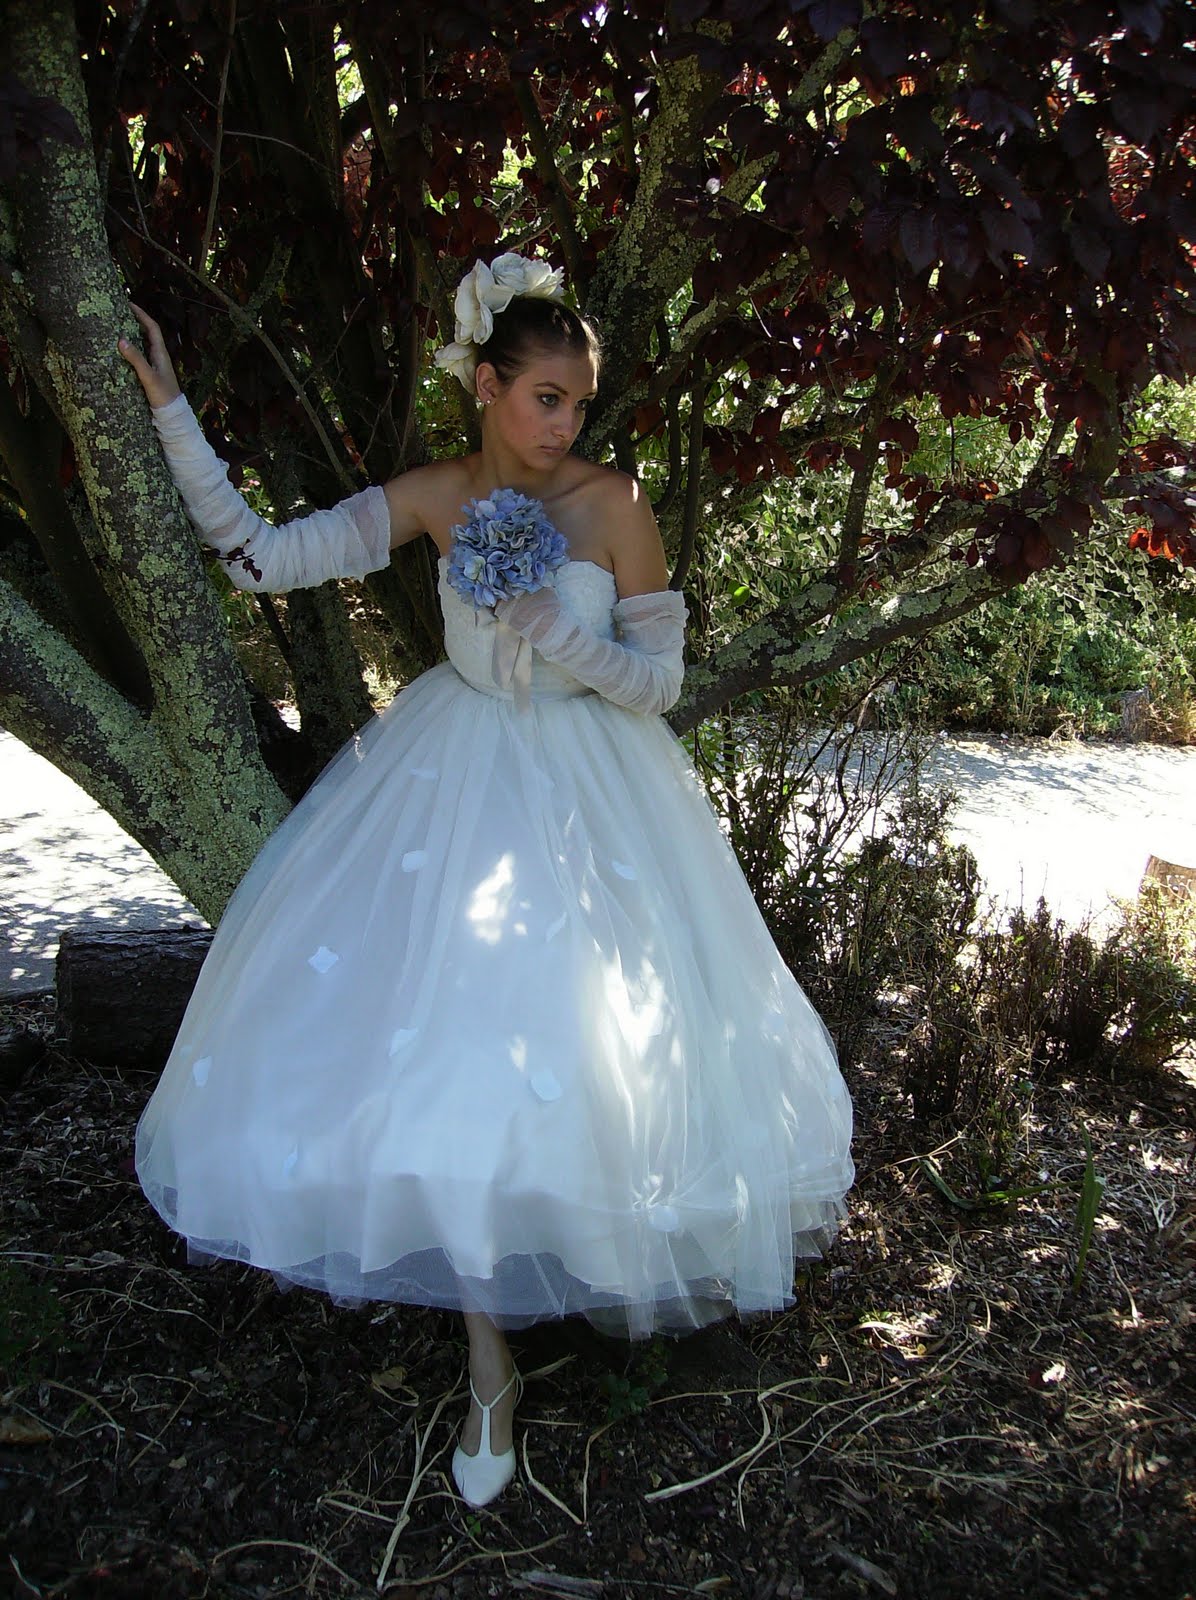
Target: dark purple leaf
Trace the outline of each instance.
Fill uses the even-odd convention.
[[[928,209],[918,209],[905,212],[899,225],[899,234],[902,250],[908,263],[915,273],[922,272],[938,259],[937,219],[934,213]]]
[[[1069,240],[1073,257],[1089,276],[1098,280],[1103,278],[1109,264],[1111,252],[1109,242],[1093,229],[1074,222],[1069,231]]]
[[[982,211],[980,220],[990,246],[990,254],[994,259],[1001,254],[1019,254],[1029,259],[1033,249],[1033,238],[1024,221],[1013,210],[999,210],[989,206]]]
[[[805,15],[814,33],[824,41],[834,40],[842,31],[858,29],[862,16],[862,5],[856,0],[817,0],[805,7]]]
[[[1118,9],[1125,27],[1140,33],[1152,44],[1158,40],[1163,24],[1162,8],[1153,0],[1121,0]]]

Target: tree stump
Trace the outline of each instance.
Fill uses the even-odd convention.
[[[56,1040],[71,1053],[100,1066],[160,1070],[169,1053],[212,938],[210,929],[179,929],[99,933],[64,930],[55,967],[58,1004]]]
[[[1152,855],[1150,855],[1141,881],[1140,888],[1151,882],[1159,883],[1176,898],[1196,898],[1196,868],[1169,862]]]
[[[1124,739],[1135,742],[1149,738],[1152,706],[1148,689],[1137,689],[1123,692],[1118,698],[1121,715],[1120,733]]]

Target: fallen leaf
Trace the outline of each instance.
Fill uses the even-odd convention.
[[[54,1436],[38,1419],[15,1413],[0,1418],[0,1443],[19,1445],[51,1442]]]

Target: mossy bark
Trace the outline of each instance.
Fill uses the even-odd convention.
[[[667,719],[677,733],[689,730],[739,696],[753,689],[798,685],[817,680],[900,639],[916,639],[968,613],[1012,587],[1017,580],[1011,575],[976,567],[945,583],[893,596],[879,604],[865,602],[836,611],[841,596],[830,581],[809,586],[800,596],[742,632],[702,663],[687,667],[683,695]]]
[[[91,517],[78,531],[123,628],[141,652],[149,682],[152,708],[140,712],[107,683],[8,586],[0,586],[0,660],[6,680],[0,707],[10,728],[73,776],[143,843],[209,918],[217,916],[246,867],[289,808],[260,756],[243,682],[197,545],[159,451],[141,389],[115,347],[118,334],[139,337],[105,238],[73,9],[65,0],[19,0],[8,8],[10,60],[27,86],[65,106],[83,136],[81,146],[49,139],[13,185],[10,213],[23,312],[39,323],[51,403],[70,435]]]

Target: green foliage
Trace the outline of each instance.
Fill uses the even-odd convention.
[[[888,720],[919,716],[940,726],[1031,734],[1066,733],[1073,736],[1108,736],[1120,731],[1122,693],[1145,688],[1155,709],[1155,736],[1184,742],[1191,735],[1191,706],[1196,697],[1196,581],[1190,576],[1117,546],[1082,555],[1073,568],[1049,573],[931,636],[912,658],[884,711]],[[895,666],[897,653],[883,652],[875,667]]]
[[[937,953],[957,950],[968,935],[980,888],[975,858],[946,835],[952,792],[920,786],[917,774],[926,746],[919,736],[879,737],[846,727],[829,736],[808,724],[797,695],[782,691],[767,697],[768,716],[706,724],[689,745],[777,947],[835,1036],[841,1063],[851,1063],[871,1027],[881,995],[909,983]]]
[[[1169,1060],[1182,1044],[1196,1038],[1196,901],[1176,894],[1160,883],[1146,882],[1135,901],[1122,905],[1122,920],[1109,940],[1113,948],[1113,986],[1118,1006],[1114,1016],[1116,1031],[1112,1060],[1114,1064],[1149,1068]]]
[[[912,646],[900,641],[802,691],[810,715],[840,720],[880,681],[885,695],[870,707],[887,728],[917,725],[1032,735],[1108,736],[1120,731],[1123,693],[1145,688],[1151,705],[1149,736],[1182,744],[1196,738],[1196,572],[1128,548],[1129,534],[1140,519],[1109,506],[1101,536],[1081,543],[1067,566],[1053,567]],[[744,509],[743,538],[724,536],[701,556],[712,591],[708,628],[711,648],[764,615],[832,562],[846,505],[847,475],[832,470],[763,485]],[[987,417],[943,420],[929,404],[913,408],[921,441],[908,466],[937,482],[1009,481],[1030,471],[1039,444],[1028,439],[1012,447],[1004,429]],[[1192,392],[1161,380],[1147,393],[1134,439],[1167,435],[1191,438],[1196,402]],[[871,489],[865,523],[879,537],[899,534],[907,510],[897,494],[878,480]]]
[[[668,1376],[668,1346],[663,1338],[656,1336],[633,1349],[623,1373],[605,1372],[599,1378],[600,1386],[607,1399],[606,1420],[611,1423],[645,1412],[651,1397],[666,1383]]]
[[[35,1279],[18,1262],[0,1262],[0,1371],[8,1384],[16,1384],[39,1378],[46,1372],[50,1359],[68,1345],[65,1339],[66,1318],[55,1292]]]
[[[968,1053],[1018,1059],[1026,1074],[1036,1077],[1157,1065],[1196,1035],[1196,906],[1148,882],[1135,901],[1122,902],[1120,922],[1102,938],[1095,938],[1086,922],[1074,929],[1051,915],[1043,898],[1032,916],[1015,909],[1006,928],[983,928],[955,963],[940,970],[926,995],[927,1027],[943,1036],[919,1042],[910,1057],[910,1087],[919,1115],[946,1115],[958,1101],[958,1073]]]
[[[1106,738],[1121,731],[1123,693],[1144,688],[1151,706],[1149,735],[1167,742],[1188,743],[1196,736],[1196,576],[1113,543],[1082,551],[1071,567],[1047,572],[930,635],[912,649],[899,643],[809,689],[806,701],[812,713],[832,718],[857,701],[877,682],[892,678],[892,690],[873,704],[876,715],[887,728],[922,723],[946,729]]]
[[[1033,916],[1016,909],[1006,927],[983,927],[955,958],[941,958],[930,967],[916,1004],[917,1018],[906,1040],[906,1084],[917,1117],[945,1122],[962,1133],[958,1155],[965,1177],[981,1194],[1016,1182],[1015,1150],[1033,1087],[1050,1077],[1137,1070],[1162,1065],[1196,1035],[1196,906],[1148,883],[1135,903],[1123,903],[1120,923],[1102,938],[1093,936],[1087,923],[1070,929],[1040,899]]]
[[[1082,1284],[1094,1231],[1097,1212],[1104,1187],[1104,1181],[1097,1176],[1091,1141],[1087,1128],[1083,1128],[1083,1136],[1086,1158],[1077,1206],[1076,1226],[1077,1240],[1077,1256],[1071,1284],[1072,1293],[1078,1293]]]

